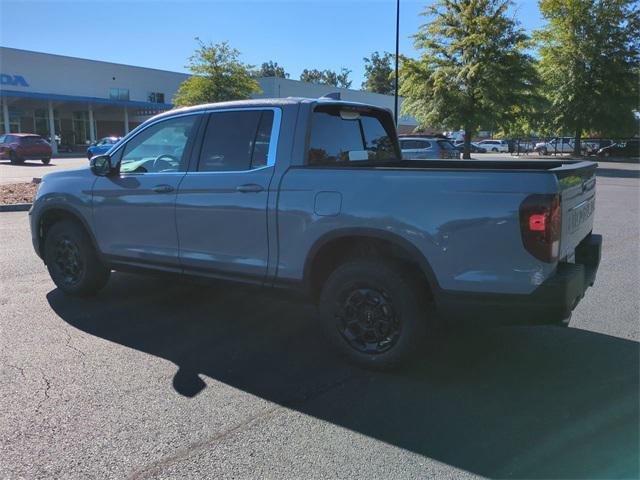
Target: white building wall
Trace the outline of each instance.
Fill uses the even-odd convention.
[[[129,101],[148,102],[149,92],[160,92],[165,94],[165,103],[171,103],[180,84],[190,76],[187,74],[78,58],[0,47],[0,74],[11,77],[19,75],[27,82],[29,86],[2,84],[1,90],[19,91],[55,95],[109,99],[111,88],[129,89]],[[298,97],[317,98],[332,92],[339,92],[343,100],[372,104],[393,111],[394,101],[393,96],[303,82],[296,80],[271,77],[257,79],[263,91],[256,98],[269,98]],[[409,116],[401,116],[399,124],[406,126],[417,126],[417,121]],[[403,99],[399,98],[400,107]]]
[[[101,98],[108,99],[110,88],[122,88],[129,89],[130,101],[147,102],[149,92],[160,92],[165,94],[165,103],[172,103],[172,98],[179,85],[187,78],[188,74],[118,64],[29,51],[0,47],[0,73],[7,75],[20,75],[26,80],[28,86],[2,84],[2,90],[10,90],[51,94]]]

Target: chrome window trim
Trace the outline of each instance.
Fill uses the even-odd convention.
[[[218,109],[214,108],[205,110],[204,113],[209,114],[240,111],[263,111],[268,110],[272,111],[274,115],[269,143],[269,150],[267,156],[267,164],[264,166],[243,170],[227,171],[229,170],[211,171],[191,171],[186,174],[213,174],[236,173],[243,173],[256,171],[275,166],[277,150],[277,146],[279,138],[281,124],[282,110],[280,107],[249,107],[222,108]]]
[[[154,172],[123,172],[119,175],[164,175],[225,174],[244,173],[258,171],[275,166],[276,156],[281,124],[282,110],[280,107],[238,107],[232,108],[210,109],[171,115],[141,124],[124,137],[107,152],[110,156],[115,154],[119,150],[125,147],[127,143],[148,128],[161,122],[177,118],[193,115],[206,115],[219,112],[272,110],[274,114],[270,139],[269,149],[267,157],[267,165],[247,170],[223,171],[208,171]]]
[[[207,171],[189,171],[185,173],[188,175],[197,175],[224,174],[228,174],[249,173],[256,172],[270,168],[274,167],[267,165],[268,166],[263,166],[252,169],[246,170],[241,170]],[[184,173],[186,172],[181,172]]]

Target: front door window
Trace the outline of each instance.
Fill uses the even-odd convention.
[[[186,171],[188,159],[185,154],[187,143],[198,115],[189,115],[160,122],[147,128],[137,135],[126,144],[120,162],[120,173],[148,173],[181,172]]]

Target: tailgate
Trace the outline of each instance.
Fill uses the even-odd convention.
[[[558,178],[561,197],[562,219],[562,232],[559,259],[571,259],[577,246],[593,229],[596,189],[596,173],[597,163],[585,161],[571,164],[567,164],[552,170]]]

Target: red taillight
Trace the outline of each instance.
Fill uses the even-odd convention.
[[[532,214],[529,218],[529,231],[545,231],[546,227],[546,220],[547,216],[544,214]]]
[[[520,205],[520,225],[522,241],[526,250],[536,258],[545,262],[551,263],[557,260],[560,249],[561,225],[561,215],[560,196],[556,194],[535,194],[527,197]]]

